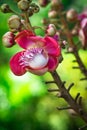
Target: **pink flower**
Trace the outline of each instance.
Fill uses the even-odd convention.
[[[87,10],[85,11],[81,14],[79,15],[80,25],[79,34],[79,38],[82,43],[82,45],[84,49],[87,48]]]
[[[59,58],[61,54],[61,50],[59,44],[54,38],[47,36],[43,38],[39,36],[37,36],[31,33],[27,30],[23,30],[25,31],[21,31],[15,38],[15,40],[24,50],[20,52],[19,52],[12,57],[10,61],[10,66],[12,71],[15,75],[19,76],[24,74],[28,71],[34,74],[41,75],[47,72],[48,71],[52,71],[56,69],[58,65]]]

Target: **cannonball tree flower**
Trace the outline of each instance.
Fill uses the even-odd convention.
[[[61,54],[61,49],[59,44],[54,38],[47,36],[43,38],[44,37],[37,36],[31,33],[27,30],[24,30],[20,32],[15,38],[15,42],[19,44],[19,46],[23,48],[24,50],[20,52],[19,52],[12,57],[10,61],[10,67],[12,71],[15,75],[20,76],[24,74],[28,71],[32,73],[37,75],[41,75],[47,72],[48,71],[52,71],[56,69],[58,65],[59,61],[59,58]]]

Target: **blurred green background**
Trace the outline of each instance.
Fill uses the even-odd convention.
[[[8,28],[7,21],[10,16],[10,14],[4,14],[0,12],[0,130],[74,130],[72,129],[77,130],[79,126],[84,124],[84,123],[80,118],[73,116],[72,115],[73,111],[58,111],[55,107],[61,106],[65,106],[68,104],[62,99],[58,99],[55,92],[52,94],[47,91],[48,88],[53,88],[57,87],[53,84],[49,85],[45,85],[45,81],[53,80],[49,73],[47,73],[43,76],[36,76],[30,73],[28,73],[22,76],[16,77],[18,76],[13,75],[9,67],[9,61],[10,57],[20,50],[20,49],[17,45],[10,49],[6,48],[2,45],[2,38],[3,34],[7,32]],[[63,52],[64,59],[62,63],[59,66],[57,70],[60,75],[62,79],[67,81],[66,86],[67,86],[72,82],[76,83],[71,92],[74,98],[79,91],[83,97],[84,100],[85,108],[87,108],[86,103],[87,105],[87,82],[85,81],[79,81],[79,79],[83,77],[83,76],[79,70],[74,70],[73,71],[72,66],[77,64],[75,63],[71,63],[74,58],[72,54],[66,55]],[[86,0],[63,0],[65,10],[71,7],[74,7],[77,11],[81,12],[86,5]],[[34,15],[31,19],[32,24],[35,25],[41,25],[42,27],[41,20],[42,18],[47,17],[47,13],[49,9],[50,5],[45,8],[41,8],[41,11],[37,14]],[[0,6],[4,3],[8,3],[11,7],[12,8],[17,11],[18,10],[16,4],[13,0],[0,0]],[[83,61],[87,68],[87,51],[80,50],[80,55],[83,60]],[[40,29],[37,33],[41,35],[42,35],[42,33]],[[36,2],[38,1],[33,0]]]

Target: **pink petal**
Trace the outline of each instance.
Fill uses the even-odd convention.
[[[81,27],[82,29],[87,28],[87,18],[84,18],[81,22]]]
[[[58,64],[58,58],[54,57],[51,57],[50,55],[48,63],[48,70],[51,71],[55,70],[57,68]]]
[[[33,70],[35,69],[28,69],[26,70],[32,73],[37,75],[41,75],[45,74],[48,70],[48,67],[46,67],[42,69]]]
[[[48,54],[56,56],[59,56],[61,53],[61,49],[59,43],[53,38],[48,36],[44,38],[46,42],[45,45],[45,49],[47,50]]]
[[[85,36],[83,29],[80,29],[79,32],[79,38],[82,43],[83,46],[85,46],[85,39],[86,41]]]
[[[23,53],[23,51],[21,52],[19,52],[14,55],[10,60],[10,67],[12,71],[15,75],[20,76],[24,74],[26,72],[25,67],[21,66],[19,61],[20,57]]]
[[[15,37],[15,42],[17,42],[22,48],[27,49],[31,47],[29,46],[35,46],[33,47],[37,46],[35,47],[39,46],[43,46],[44,42],[44,38],[43,40],[42,37],[38,36],[33,35],[35,34],[30,35],[27,30],[25,30],[21,32]]]

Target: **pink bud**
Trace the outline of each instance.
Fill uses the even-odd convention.
[[[57,7],[61,5],[61,0],[52,0],[51,5],[53,6],[51,7],[56,7],[57,5]]]
[[[39,0],[39,5],[42,7],[44,7],[48,5],[50,1],[48,0]]]
[[[49,26],[48,26],[46,31],[47,35],[52,36],[54,36],[56,33],[56,28],[54,24],[49,24]]]
[[[54,18],[58,16],[58,15],[57,11],[53,10],[51,10],[48,14],[49,19],[50,18]]]
[[[67,11],[66,16],[68,21],[76,21],[78,16],[77,11],[73,9],[71,9]]]
[[[12,47],[15,43],[14,42],[14,34],[12,32],[8,32],[4,34],[2,38],[2,41],[4,46],[10,48],[8,47]]]

